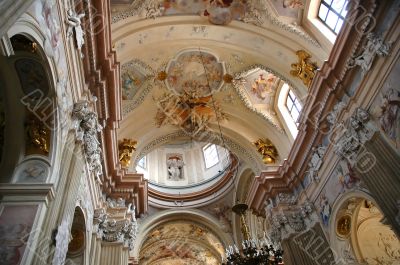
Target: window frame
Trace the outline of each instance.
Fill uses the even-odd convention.
[[[292,119],[297,127],[298,127],[299,123],[298,120],[300,116],[302,109],[302,108],[301,104],[299,100],[293,91],[289,88],[285,102],[285,106]],[[296,108],[298,115],[297,119],[295,119],[292,112],[293,112],[293,108]],[[288,105],[288,100],[290,99],[292,105],[290,109]],[[297,105],[301,106],[300,110]],[[294,100],[292,97],[293,94]]]
[[[321,21],[323,25],[329,29],[333,34],[337,36],[343,26],[345,22],[346,14],[344,17],[342,14],[345,9],[346,11],[346,8],[348,4],[348,0],[343,0],[345,1],[339,13],[332,7],[332,5],[335,0],[331,0],[329,5],[325,0],[321,0],[317,11],[317,18]],[[330,12],[332,12],[338,17],[335,25],[333,29],[328,25],[327,20],[328,16]],[[325,19],[321,18],[320,16],[320,12],[321,6],[325,6],[328,10],[326,13]],[[335,31],[337,27],[340,20],[344,21],[336,33],[336,31]]]
[[[203,158],[206,171],[207,170],[219,164],[220,162],[219,154],[218,150],[217,145],[212,143],[209,143],[202,147]],[[209,148],[213,148],[211,147],[214,146],[216,155],[216,162],[211,165],[208,168],[207,165],[207,160],[205,150]]]

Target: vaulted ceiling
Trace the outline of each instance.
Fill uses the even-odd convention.
[[[114,0],[112,4],[112,40],[121,68],[123,107],[123,119],[118,133],[120,138],[132,138],[138,141],[137,153],[142,155],[175,138],[185,134],[181,126],[157,120],[161,108],[165,115],[165,106],[173,101],[205,106],[201,111],[207,113],[207,107],[214,110],[217,104],[221,113],[207,116],[207,139],[200,139],[224,145],[258,172],[264,167],[261,157],[252,143],[260,138],[269,138],[277,147],[280,157],[278,163],[288,156],[291,145],[291,141],[276,114],[276,100],[279,89],[284,82],[291,85],[301,99],[307,95],[307,89],[300,80],[290,75],[291,64],[298,61],[295,51],[303,49],[310,53],[317,64],[321,65],[327,54],[313,38],[301,26],[303,7],[299,1],[277,0],[228,1],[166,0],[141,1],[137,0]],[[215,74],[215,80],[218,84],[210,93],[196,94],[191,100],[188,91],[182,91],[182,84],[193,88],[193,80],[199,83],[210,82],[211,74]],[[268,93],[261,94],[256,91],[257,80],[266,83],[263,87]],[[208,66],[204,64],[204,58],[209,58],[214,61]],[[196,134],[193,138],[204,138],[204,134]],[[200,101],[193,103],[193,99],[203,96]],[[170,102],[162,102],[167,97],[171,97]],[[193,119],[189,114],[184,119]]]

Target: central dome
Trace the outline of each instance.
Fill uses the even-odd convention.
[[[195,141],[185,138],[181,138],[167,143],[153,150],[139,160],[136,167],[137,173],[142,173],[148,181],[149,191],[149,202],[162,206],[171,207],[176,206],[178,200],[181,203],[190,201],[190,204],[195,204],[207,202],[210,196],[215,197],[217,193],[222,193],[228,189],[237,165],[236,160],[232,154],[225,148],[213,143]]]

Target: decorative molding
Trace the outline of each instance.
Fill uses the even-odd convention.
[[[133,165],[135,166],[139,161],[142,157],[146,155],[159,146],[172,140],[179,137],[186,136],[188,135],[183,131],[178,131],[173,133],[162,136],[152,141],[141,149],[141,151],[136,153],[135,158]],[[231,152],[237,154],[241,154],[248,160],[251,167],[255,170],[260,171],[261,169],[258,162],[256,161],[260,160],[247,151],[247,149],[238,144],[229,138],[224,135],[224,142],[228,148]],[[222,144],[218,142],[221,136],[213,131],[208,131],[201,135],[198,140],[203,141],[210,141],[217,144]]]
[[[265,112],[261,112],[255,108],[248,98],[247,94],[243,88],[243,84],[244,78],[250,74],[256,69],[260,69],[268,72],[276,76],[283,81],[296,90],[297,90],[291,81],[286,78],[275,71],[263,65],[259,64],[253,64],[240,71],[233,74],[234,78],[232,81],[232,86],[234,87],[237,94],[246,107],[251,111],[255,113],[264,119],[281,133],[283,134],[285,133],[283,129],[280,124],[276,123],[274,119]]]
[[[291,65],[292,71],[291,69],[290,73],[292,76],[300,78],[305,86],[309,87],[315,75],[315,73],[318,67],[315,62],[311,62],[310,60],[311,56],[310,54],[303,50],[299,50],[295,52],[298,57],[298,62],[296,63],[292,63]]]
[[[107,207],[106,208],[99,208],[94,211],[93,222],[97,235],[102,238],[103,241],[110,242],[120,242],[124,244],[124,246],[129,248],[129,250],[133,250],[137,235],[138,231],[138,223],[135,216],[135,207],[131,207],[131,203],[127,208],[125,205],[125,200],[121,198],[115,199],[108,198],[106,203]]]
[[[310,161],[308,164],[308,169],[306,172],[311,179],[319,183],[320,177],[318,176],[318,172],[322,165],[324,161],[323,160],[327,147],[323,146],[324,145],[319,145],[319,146],[312,148],[313,153],[312,153]]]
[[[263,158],[262,159],[264,164],[271,164],[275,163],[279,156],[278,152],[276,148],[271,141],[267,138],[265,140],[261,139],[258,139],[256,142],[252,143],[256,146],[258,153],[260,153],[261,154]]]
[[[361,40],[367,35],[363,33],[372,20],[362,19],[362,17],[374,13],[377,6],[376,3],[358,2],[350,7],[349,13],[353,12],[359,15],[351,17],[349,23],[344,24],[332,50],[328,63],[324,63],[319,71],[316,75],[309,90],[309,94],[304,105],[300,120],[299,132],[288,157],[282,164],[274,170],[270,170],[261,172],[260,176],[255,177],[251,185],[246,202],[253,211],[257,214],[261,214],[266,200],[275,196],[280,192],[289,192],[293,190],[301,183],[308,165],[305,161],[309,158],[312,151],[312,147],[319,144],[324,134],[324,132],[318,128],[325,128],[326,125],[325,120],[326,116],[338,99],[338,95],[346,95],[346,90],[349,85],[349,81],[354,79],[345,78],[349,71],[347,61],[338,59],[353,57]],[[352,26],[356,20],[361,22],[360,27],[356,29]],[[363,8],[367,11],[361,14],[356,11]]]
[[[57,233],[55,237],[56,244],[55,248],[55,251],[52,264],[55,265],[60,265],[64,264],[66,257],[66,255],[68,250],[68,246],[70,239],[70,218],[66,217],[66,218],[62,220],[61,224],[59,225],[57,229]]]
[[[313,45],[318,48],[321,48],[320,44],[313,38],[302,29],[295,25],[285,23],[280,20],[268,10],[268,5],[266,1],[260,0],[254,0],[249,2],[247,11],[243,20],[243,22],[251,24],[262,27],[266,19],[268,19],[270,23],[278,27],[283,30],[297,35],[309,43]]]
[[[269,11],[266,3],[262,0],[254,0],[249,2],[248,0],[245,15],[240,21],[244,23],[251,24],[256,26],[265,28],[263,26],[266,20],[266,18],[271,24],[276,26],[283,30],[296,35],[303,39],[317,48],[321,48],[320,44],[302,29],[298,26],[282,22]],[[112,15],[112,24],[113,24],[130,17],[142,15],[140,19],[153,19],[162,16],[163,8],[162,3],[157,0],[145,1],[135,0],[128,9]]]
[[[360,65],[362,76],[364,76],[368,72],[371,67],[376,55],[382,56],[383,57],[388,55],[391,47],[392,42],[384,43],[382,37],[378,36],[370,31],[367,36],[367,42],[362,49],[362,53],[360,55],[351,57],[348,61],[348,67],[353,68]]]
[[[136,149],[136,147],[137,141],[129,139],[123,139],[123,140],[119,142],[118,146],[119,150],[119,160],[122,166],[125,167],[129,167],[131,160],[133,154]]]
[[[309,230],[319,221],[318,216],[315,211],[312,203],[307,200],[304,204],[294,207],[293,206],[284,210],[280,209],[276,207],[270,216],[271,226],[270,237],[274,244],[279,244],[281,240],[283,240],[289,237],[294,234],[300,233]]]
[[[343,109],[345,108],[346,104],[341,101],[338,101],[334,106],[332,111],[328,113],[328,114],[326,117],[327,122],[331,125],[329,126],[335,125],[338,119],[341,114]]]
[[[75,128],[76,136],[78,141],[83,141],[86,160],[89,166],[89,169],[93,172],[95,176],[97,181],[101,182],[100,177],[103,173],[102,164],[102,160],[101,156],[102,152],[98,138],[96,134],[102,130],[102,126],[98,122],[98,120],[96,112],[89,110],[89,101],[81,101],[75,104],[72,113],[72,118],[76,121]]]
[[[118,14],[113,14],[111,18],[111,24],[117,23],[118,21],[123,20],[130,17],[135,16],[139,14],[143,11],[145,7],[146,1],[140,0],[134,0],[134,1],[129,9],[116,13]]]
[[[334,150],[337,155],[349,161],[350,165],[353,166],[356,164],[358,155],[362,150],[362,145],[371,139],[374,134],[377,130],[375,124],[370,120],[370,116],[368,112],[361,108],[357,108],[352,115],[345,124],[341,123],[336,126],[338,132],[339,130],[339,135],[335,142]]]

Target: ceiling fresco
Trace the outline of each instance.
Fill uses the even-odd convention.
[[[140,264],[146,265],[155,264],[175,265],[180,264],[184,265],[203,264],[216,265],[221,263],[220,258],[224,252],[222,242],[210,231],[204,227],[189,221],[178,221],[164,224],[158,226],[149,232],[141,248],[140,257]]]
[[[253,8],[258,5],[263,5],[268,6],[274,16],[281,18],[289,23],[298,22],[305,5],[302,0],[268,0],[264,1],[254,0],[154,0],[150,1],[134,0],[111,0],[112,6],[112,11],[114,15],[124,13],[130,10],[136,9],[136,12],[132,11],[124,16],[128,17],[140,14],[142,10],[146,10],[145,18],[152,18],[162,16],[185,15],[198,15],[207,18],[210,23],[220,25],[225,25],[234,20],[247,22],[254,11]]]
[[[206,51],[204,51],[200,50],[189,50],[181,52],[176,59],[171,60],[166,70],[167,75],[166,84],[168,88],[175,91],[175,93],[182,95],[186,94],[188,95],[195,94],[199,97],[209,96],[214,92],[219,90],[223,84],[224,65],[212,54]]]

